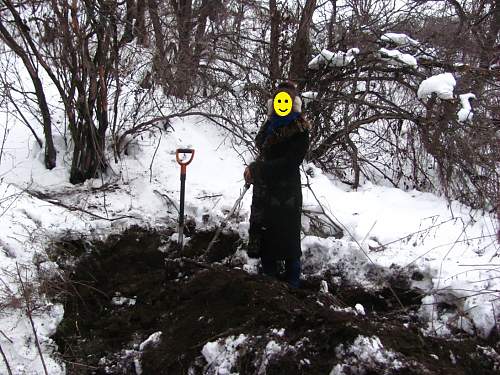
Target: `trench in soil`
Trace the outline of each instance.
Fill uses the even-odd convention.
[[[253,338],[252,347],[242,350],[234,370],[242,374],[257,374],[261,354],[272,337],[272,329],[284,329],[284,336],[273,338],[291,349],[269,359],[266,368],[266,374],[328,374],[338,361],[334,349],[341,344],[349,346],[358,335],[368,336],[377,335],[387,349],[400,353],[408,365],[396,373],[422,374],[424,366],[432,374],[494,374],[494,362],[479,349],[489,343],[462,334],[452,340],[424,337],[420,334],[421,324],[415,314],[421,297],[402,283],[395,286],[396,292],[407,309],[402,312],[391,293],[386,289],[376,292],[345,285],[333,291],[334,296],[319,293],[320,279],[306,276],[302,289],[292,289],[282,282],[258,275],[250,274],[226,262],[241,244],[238,235],[230,232],[224,234],[203,263],[198,260],[212,237],[214,232],[196,232],[185,249],[162,252],[170,232],[161,232],[133,227],[119,235],[112,235],[105,242],[68,239],[55,243],[49,252],[66,276],[66,282],[53,290],[53,299],[64,304],[65,316],[54,337],[68,374],[136,374],[138,360],[143,374],[196,374],[211,373],[200,352],[205,343],[223,338],[243,334]],[[331,309],[339,304],[345,307],[360,303],[366,308],[367,316]],[[158,331],[162,332],[160,344],[147,346],[139,352],[139,344]],[[386,369],[372,369],[365,374],[391,374]],[[456,358],[453,364],[450,353]]]

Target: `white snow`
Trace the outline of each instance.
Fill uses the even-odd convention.
[[[134,306],[136,302],[136,297],[130,298],[124,297],[117,293],[118,294],[114,296],[111,301],[112,304],[118,306],[126,305],[129,306]]]
[[[276,341],[272,340],[267,343],[265,350],[267,356],[271,356],[276,354],[280,352],[282,349],[281,345],[279,345]]]
[[[144,351],[144,349],[150,346],[155,346],[159,343],[161,339],[162,331],[157,331],[149,336],[146,340],[139,345],[139,349],[140,351]]]
[[[468,94],[463,94],[459,95],[460,100],[461,104],[461,109],[460,109],[457,114],[459,123],[460,122],[472,121],[473,115],[472,108],[470,102],[471,99],[476,99],[475,95],[471,93],[466,93]]]
[[[349,282],[368,288],[380,287],[380,280],[389,274],[391,266],[399,267],[410,275],[417,269],[423,276],[423,280],[413,282],[415,287],[436,296],[436,300],[426,301],[434,305],[440,302],[446,302],[456,306],[456,310],[448,312],[450,324],[457,322],[464,330],[469,331],[466,319],[458,319],[463,310],[471,325],[482,336],[486,337],[495,325],[491,301],[500,287],[500,278],[495,278],[498,246],[495,241],[496,221],[494,216],[475,211],[455,201],[448,207],[445,200],[433,194],[420,192],[415,190],[406,192],[399,189],[378,186],[367,183],[355,192],[336,187],[328,176],[311,166],[314,170],[314,177],[309,182],[331,217],[342,224],[346,231],[346,237],[341,239],[306,236],[302,242],[304,272],[321,276],[329,269],[339,270]],[[421,315],[440,331],[428,330],[432,334],[448,333],[440,318],[447,314],[434,309],[434,314],[426,313],[422,308]],[[362,241],[369,236],[376,238],[385,247],[383,251],[370,251],[368,243]],[[304,207],[311,210],[317,207],[317,202],[308,190],[304,190]],[[500,303],[497,299],[493,303],[497,315],[500,310]],[[370,257],[375,266],[369,261],[366,255]],[[474,267],[482,263],[484,267]]]
[[[232,83],[232,87],[235,92],[239,95],[243,93],[246,85],[246,82],[242,80],[237,80]]]
[[[397,359],[397,354],[384,348],[380,340],[377,336],[367,337],[359,335],[350,346],[346,349],[342,343],[336,349],[336,357],[342,361],[331,370],[330,375],[364,374],[368,368],[374,370],[382,368],[386,371],[391,370],[396,370],[402,367],[401,361]]]
[[[213,342],[209,342],[204,345],[201,352],[207,363],[207,365],[204,370],[204,374],[223,375],[238,374],[231,371],[239,355],[238,349],[247,339],[247,335],[241,334],[238,337],[232,336]]]
[[[275,335],[281,337],[283,337],[285,333],[285,329],[283,328],[280,329],[272,329],[271,332],[274,336]]]
[[[455,79],[451,73],[445,73],[432,76],[424,80],[420,85],[417,94],[418,98],[422,99],[430,96],[435,92],[439,98],[444,99],[453,99],[453,91],[456,84]]]
[[[265,375],[267,367],[271,358],[278,355],[284,351],[284,347],[274,340],[270,340],[266,345],[260,357],[260,364],[256,372],[256,375]]]
[[[324,280],[321,280],[320,288],[320,292],[323,293],[329,293],[328,283]]]
[[[352,48],[345,52],[341,51],[335,52],[328,51],[327,49],[323,49],[320,54],[315,57],[309,62],[308,67],[315,70],[319,69],[321,65],[337,67],[347,66],[355,60],[355,55],[359,54],[360,52],[358,48]]]
[[[366,315],[365,310],[363,306],[363,305],[358,303],[358,304],[355,305],[355,309],[358,313],[358,314],[362,315]]]
[[[307,104],[312,101],[316,99],[318,95],[318,92],[311,91],[307,91],[302,93],[301,92],[301,97],[302,97],[305,104]]]
[[[381,36],[381,40],[391,42],[393,42],[398,45],[411,45],[416,46],[420,44],[417,40],[413,39],[405,34],[399,33],[386,33]]]
[[[37,276],[36,260],[41,274],[47,276],[57,274],[57,267],[49,261],[45,252],[46,243],[54,233],[71,232],[75,231],[83,233],[88,232],[89,222],[77,214],[36,199],[12,184],[0,181],[0,271],[3,287],[0,297],[5,301],[20,299],[22,294],[17,274],[17,266],[20,270],[23,282],[38,288],[40,281]],[[0,343],[15,374],[41,374],[43,370],[39,355],[34,343],[34,334],[24,310],[25,303],[22,301],[20,310],[12,307],[5,308],[0,316],[0,327],[5,336],[0,334]],[[55,305],[47,301],[45,296],[35,294],[36,302],[42,306],[33,315],[37,335],[41,345],[45,362],[50,374],[64,374],[64,366],[51,357],[56,344],[49,337],[54,334],[57,326],[63,318],[64,311],[62,305]],[[7,373],[3,361],[0,361],[0,373]]]
[[[397,50],[392,50],[381,48],[380,51],[382,57],[388,60],[392,64],[396,63],[398,65],[405,65],[410,66],[416,68],[418,65],[417,61],[415,57],[409,54],[403,53]]]
[[[435,48],[429,47],[420,46],[415,56],[416,57],[420,60],[434,61],[438,57],[439,53],[438,52]]]

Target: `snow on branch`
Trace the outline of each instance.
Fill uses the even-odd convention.
[[[420,99],[426,98],[430,96],[435,92],[439,98],[444,99],[453,99],[453,91],[456,84],[455,79],[451,73],[445,73],[432,76],[424,80],[420,85],[417,94]]]
[[[472,108],[470,102],[471,99],[476,99],[475,95],[471,93],[469,93],[460,95],[459,96],[462,108],[458,111],[457,115],[458,117],[458,121],[461,122],[471,121],[473,117],[473,113]]]
[[[305,104],[306,104],[316,99],[318,95],[318,92],[312,91],[306,91],[301,94],[301,96],[303,99]]]
[[[405,34],[397,33],[386,33],[382,35],[381,40],[384,41],[388,42],[392,42],[398,45],[411,45],[416,46],[420,44],[417,40],[413,39]]]
[[[391,63],[395,63],[397,65],[405,65],[410,66],[416,68],[418,65],[416,58],[412,55],[403,53],[397,50],[389,50],[384,48],[380,48],[381,57]]]
[[[352,48],[345,52],[341,51],[333,52],[323,49],[320,54],[315,57],[309,62],[308,67],[310,69],[319,69],[321,65],[340,67],[346,66],[355,60],[355,55],[359,54],[360,50],[357,48]]]

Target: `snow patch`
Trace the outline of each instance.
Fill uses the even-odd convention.
[[[303,97],[304,104],[307,104],[312,101],[316,99],[318,95],[318,92],[310,91],[306,91],[301,94],[302,99]]]
[[[272,329],[271,332],[274,336],[275,335],[281,337],[283,337],[285,333],[285,328],[280,328],[282,329]]]
[[[262,358],[257,374],[266,374],[266,369],[268,365],[270,360],[272,357],[277,355],[282,352],[283,348],[280,344],[273,340],[272,340],[268,342],[262,355]]]
[[[430,96],[435,92],[439,98],[444,99],[453,99],[453,90],[456,85],[456,81],[451,73],[443,73],[428,78],[423,81],[420,85],[417,94],[420,99],[426,98]]]
[[[412,55],[403,53],[397,50],[390,50],[383,48],[380,49],[381,56],[389,62],[398,65],[405,65],[410,66],[416,68],[418,65],[416,58]]]
[[[471,99],[476,99],[475,95],[471,93],[466,93],[468,94],[463,94],[459,95],[461,106],[462,107],[457,114],[459,123],[460,122],[472,121],[473,115],[472,108],[470,102]]]
[[[388,42],[392,42],[398,45],[411,45],[416,46],[420,44],[417,40],[413,39],[405,34],[399,33],[386,33],[381,36],[381,40],[384,41]]]
[[[247,336],[241,333],[238,337],[232,336],[213,342],[206,343],[202,349],[202,354],[207,362],[207,364],[204,370],[203,374],[222,375],[238,374],[231,371],[236,362],[236,361],[239,356],[239,347],[247,340]]]
[[[323,65],[327,66],[340,67],[346,66],[353,62],[355,58],[355,55],[359,54],[360,50],[357,48],[352,48],[345,52],[341,51],[335,52],[328,51],[327,49],[323,49],[320,54],[313,58],[308,64],[308,68],[317,70]]]
[[[120,293],[116,293],[116,295],[112,298],[111,303],[112,304],[116,306],[124,306],[122,305],[130,306],[134,306],[136,303],[136,297],[131,298],[123,297]]]
[[[399,369],[404,366],[398,358],[397,354],[384,348],[380,340],[377,336],[367,337],[360,335],[355,340],[352,345],[345,349],[342,343],[336,349],[336,356],[341,362],[331,370],[330,375],[365,374],[369,370],[375,371],[382,370],[385,372],[390,369],[395,370]]]
[[[139,349],[140,351],[144,351],[144,349],[150,346],[154,346],[158,345],[161,339],[162,332],[161,331],[157,331],[149,336],[146,340],[139,345]]]
[[[365,310],[363,306],[364,305],[362,305],[358,303],[358,304],[355,305],[355,308],[358,313],[358,314],[362,315],[366,315]]]

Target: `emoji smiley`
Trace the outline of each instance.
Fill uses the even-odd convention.
[[[292,101],[291,97],[287,92],[281,91],[276,94],[276,95],[273,102],[274,109],[276,114],[280,116],[285,116],[287,115],[291,112],[292,108]]]

